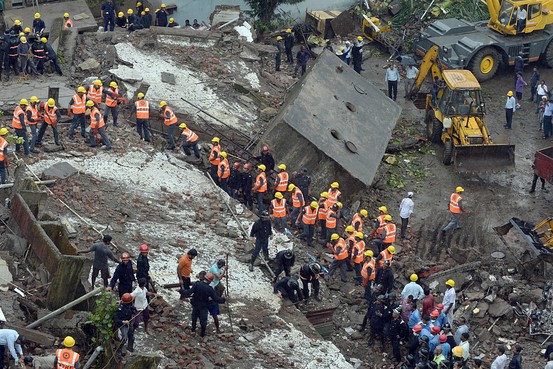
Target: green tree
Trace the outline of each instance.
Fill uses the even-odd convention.
[[[275,15],[275,11],[278,6],[285,4],[295,4],[303,2],[305,0],[245,0],[251,9],[250,14],[256,17],[261,27],[261,31],[265,30],[273,19]]]

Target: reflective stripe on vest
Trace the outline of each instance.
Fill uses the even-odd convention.
[[[117,97],[119,94],[118,89],[115,89],[109,88],[109,90],[107,90],[116,96],[111,96],[107,94],[106,93],[106,97],[105,104],[109,107],[115,107],[117,104]]]
[[[8,56],[15,57],[19,56],[18,55],[18,45],[13,45],[15,46],[10,46],[8,52]]]
[[[230,172],[228,160],[225,158],[223,158],[218,165],[218,169],[217,174],[220,179],[225,179],[229,177],[230,176]]]
[[[286,215],[286,210],[285,206],[286,204],[286,200],[284,199],[272,199],[271,203],[273,207],[273,214],[275,218],[284,218]]]
[[[94,107],[91,112],[90,115],[90,120],[91,122],[90,127],[94,129],[95,128],[100,128],[104,126],[105,125],[103,117],[98,108]],[[96,114],[98,114],[100,119],[96,119]]]
[[[193,142],[197,141],[198,137],[193,131],[187,128],[182,131],[182,137],[183,135],[186,139],[186,142]]]
[[[369,261],[365,262],[362,268],[361,273],[362,277],[367,280],[374,280],[376,275],[375,261],[372,257]],[[372,274],[368,275],[368,271],[369,267],[371,269],[371,273]]]
[[[321,220],[325,220],[325,222],[327,218],[327,214],[329,210],[327,204],[327,200],[325,200],[325,201],[321,203],[319,200],[318,219]]]
[[[135,102],[136,114],[136,118],[139,119],[149,119],[149,102],[145,100],[142,99]]]
[[[2,137],[0,137],[0,161],[4,161],[5,159],[4,152],[8,145],[8,142]]]
[[[275,190],[281,192],[286,191],[288,186],[289,178],[288,173],[286,172],[280,172],[277,175],[278,180],[279,178],[279,182],[277,186],[275,186]]]
[[[67,19],[64,23],[64,29],[67,29],[73,27],[73,24],[71,19]]]
[[[71,106],[72,113],[77,114],[82,114],[85,112],[86,106],[85,107],[86,99],[86,94],[83,94],[81,99],[78,94],[77,94],[72,97],[73,103]]]
[[[354,258],[354,254],[352,250],[352,253],[351,258],[354,263],[358,264],[363,262],[364,256],[365,247],[365,243],[363,240],[359,240],[354,246],[353,250],[357,250],[357,254]]]
[[[173,112],[170,108],[166,107],[164,113],[164,124],[167,126],[177,123],[177,118]],[[169,112],[169,116],[167,119],[167,112]]]
[[[57,123],[57,111],[59,109],[55,106],[51,108],[47,106],[44,109],[44,121],[48,124],[50,125],[54,123]]]
[[[69,349],[63,348],[65,349],[60,349],[56,350],[57,365],[55,369],[70,369],[75,368],[75,364],[80,359],[80,355]]]
[[[89,88],[88,93],[87,95],[88,99],[93,101],[97,104],[101,104],[102,100],[103,87],[101,85],[98,90],[97,88],[96,90],[95,85],[90,85]]]
[[[355,213],[352,219],[351,224],[354,228],[355,230],[355,224],[358,223],[360,224],[356,230],[358,232],[363,232],[363,221],[361,217],[358,213]]]
[[[379,228],[380,227],[383,226],[385,222],[384,218],[386,215],[387,214],[382,214],[380,215],[376,218],[376,219],[378,223]]]
[[[326,228],[329,229],[334,229],[336,228],[337,218],[333,217],[337,213],[332,210],[329,209],[327,212],[326,219]]]
[[[338,260],[343,260],[347,258],[349,254],[348,253],[348,248],[344,239],[343,238],[339,238],[334,246],[335,254],[335,259]],[[339,253],[335,253],[338,248],[339,246],[341,249]]]
[[[392,223],[387,223],[384,227],[386,230],[386,236],[384,240],[382,241],[385,243],[391,243],[395,242],[396,236],[396,225]]]
[[[25,121],[26,125],[36,125],[38,122],[38,109],[30,105],[29,105],[26,110],[25,115]],[[31,113],[31,119],[33,119],[33,121],[32,122],[28,120],[27,113],[29,110]]]
[[[355,232],[353,233],[347,238],[348,244],[348,245],[351,249],[356,242],[355,237],[355,236]]]
[[[267,181],[265,172],[262,172],[258,174],[256,178],[256,184],[255,182],[256,191],[262,193],[267,191]]]
[[[41,49],[31,49],[32,52],[34,57],[40,59],[44,59],[45,57],[45,49],[43,48]]]
[[[337,202],[338,202],[338,198],[341,194],[341,192],[340,191],[336,189],[330,188],[328,191],[329,196],[327,202],[328,200],[328,205],[329,207],[333,205]]]
[[[12,127],[16,129],[22,129],[23,127],[21,123],[20,116],[22,113],[25,117],[25,113],[23,109],[19,106],[17,106],[14,111],[14,113],[12,121]],[[26,117],[24,120],[26,121]]]
[[[460,195],[456,193],[453,193],[450,198],[449,208],[450,212],[455,213],[459,213],[461,212],[460,208],[459,203],[462,199]]]
[[[378,266],[379,268],[383,266],[386,261],[390,261],[390,266],[392,263],[392,259],[393,255],[389,253],[387,249],[386,249],[381,252],[380,251],[381,258],[378,262]]]
[[[309,206],[305,206],[304,208],[305,212],[302,217],[302,221],[304,224],[313,225],[315,224],[317,216],[317,209],[313,209]]]
[[[213,165],[218,165],[220,161],[219,153],[220,151],[220,146],[218,145],[214,145],[211,150],[209,158],[210,163]],[[216,153],[217,155],[214,154]]]
[[[302,207],[305,203],[305,198],[304,200],[303,195],[301,191],[298,187],[295,187],[292,191],[292,203],[293,207],[298,208]],[[302,196],[302,201],[300,202],[298,195],[299,194],[301,194]]]

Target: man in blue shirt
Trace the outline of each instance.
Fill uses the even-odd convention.
[[[304,46],[301,46],[296,56],[297,60],[297,64],[294,73],[294,79],[297,75],[297,73],[300,67],[301,67],[301,77],[305,74],[308,61],[310,57],[310,53],[306,50]]]
[[[510,129],[511,129],[512,122],[512,118],[513,114],[516,109],[516,101],[514,97],[513,98],[513,93],[512,91],[508,91],[507,96],[505,107],[506,115],[506,123],[503,128]],[[545,121],[545,112],[544,114],[544,123]]]
[[[102,17],[104,21],[103,24],[104,31],[105,33],[108,29],[107,28],[109,23],[110,28],[109,31],[114,31],[115,21],[115,8],[113,3],[112,0],[106,0],[102,5],[101,9],[102,13]]]
[[[400,77],[399,72],[395,64],[396,63],[391,62],[386,70],[386,76],[385,78],[388,84],[388,94],[389,98],[394,100],[395,101],[396,101],[397,95],[397,88]]]

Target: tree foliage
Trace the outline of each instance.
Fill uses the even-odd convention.
[[[271,21],[274,17],[276,8],[281,5],[286,4],[295,4],[303,2],[305,0],[245,0],[251,9],[250,14],[257,18],[260,24],[265,26],[269,25]]]

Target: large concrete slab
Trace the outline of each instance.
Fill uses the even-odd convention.
[[[64,81],[65,81],[64,77],[54,76],[47,77],[49,81],[45,82],[45,77],[37,79],[31,79],[23,82],[19,82],[12,77],[9,82],[4,82],[4,86],[9,85],[9,87],[0,97],[0,106],[4,105],[15,105],[23,98],[28,99],[35,94],[42,102],[48,99],[48,88],[59,88],[59,101],[57,101],[58,106],[67,107],[71,98],[75,93],[75,91],[66,87]],[[59,82],[54,80],[59,79]]]

